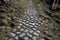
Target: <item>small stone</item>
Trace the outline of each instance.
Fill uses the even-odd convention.
[[[38,33],[40,33],[40,31],[38,30],[35,31]]]
[[[19,20],[17,20],[20,22],[23,22]]]
[[[26,28],[26,26],[23,26],[23,28]]]
[[[22,32],[16,32],[16,34],[20,34]]]
[[[22,26],[22,24],[18,24],[21,26]]]
[[[34,23],[37,25],[38,25],[38,23]]]
[[[26,26],[29,26],[29,24],[26,24]]]
[[[36,40],[37,40],[37,37],[35,36],[31,39]]]
[[[34,18],[32,15],[30,18]]]
[[[38,33],[34,32],[33,34],[37,36],[38,36]]]
[[[17,35],[14,33],[10,33],[13,37]]]
[[[26,34],[30,37],[32,37],[32,35],[28,33]]]
[[[42,20],[40,17],[39,20]]]
[[[18,36],[16,36],[15,39],[18,40]]]
[[[23,32],[28,32],[30,30],[27,29]]]
[[[33,33],[33,30],[30,30],[30,33]]]
[[[24,40],[29,40],[29,38],[28,37],[24,37]]]
[[[25,21],[28,23],[29,23],[29,21]]]
[[[2,20],[2,25],[8,25],[8,21],[6,20]]]
[[[24,23],[26,22],[21,22]]]
[[[25,21],[27,20],[22,20]]]
[[[41,23],[41,21],[37,22],[40,23]]]
[[[33,24],[31,22],[28,24]]]
[[[41,21],[44,23],[45,23],[45,21]]]
[[[40,40],[46,40],[44,38],[40,38]]]
[[[23,12],[26,13],[28,12]]]
[[[21,28],[19,25],[17,28]]]
[[[20,31],[24,31],[23,27],[22,29],[21,27]]]
[[[22,33],[18,36],[23,37],[27,34],[23,33]]]
[[[14,33],[16,30],[17,29],[13,29]]]
[[[33,30],[36,30],[36,28],[33,28]]]
[[[21,22],[24,23],[26,22]]]
[[[33,27],[31,24],[30,27]]]
[[[36,28],[37,28],[37,26],[33,26]]]
[[[35,25],[35,23],[32,23],[32,25]]]
[[[40,23],[43,25],[45,23]]]

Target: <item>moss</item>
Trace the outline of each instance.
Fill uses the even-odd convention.
[[[25,40],[23,38],[19,37],[19,40]]]

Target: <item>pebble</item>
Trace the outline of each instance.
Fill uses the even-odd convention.
[[[32,16],[30,16],[30,18],[35,18]]]
[[[14,37],[17,35],[14,33],[9,33]]]
[[[40,23],[43,25],[45,23]]]
[[[17,26],[17,28],[22,28],[19,26]]]
[[[25,22],[27,20],[22,20]]]
[[[30,33],[33,33],[33,30],[30,30]]]
[[[44,40],[46,39],[40,38],[40,40]]]
[[[44,23],[45,23],[45,21],[41,21]]]
[[[24,32],[28,32],[30,30],[27,29],[25,30],[24,31]]]
[[[13,29],[14,33],[16,30],[17,29]]]
[[[34,23],[37,25],[38,25],[38,23]]]
[[[32,35],[28,33],[26,34],[30,37],[32,37]]]
[[[24,23],[26,22],[21,22]]]
[[[37,28],[37,26],[33,26],[36,28]]]
[[[29,24],[26,24],[26,26],[29,26]]]
[[[32,25],[35,25],[35,23],[32,23]]]
[[[33,24],[31,22],[28,24]]]
[[[35,36],[31,39],[36,40],[37,40],[37,37]]]
[[[31,24],[30,27],[33,27]]]
[[[26,26],[23,26],[23,28],[26,28]]]
[[[21,27],[20,31],[24,31],[23,27],[22,29]]]
[[[18,36],[22,37],[26,35],[25,33],[22,33]]]
[[[16,36],[15,39],[18,40],[18,36]]]
[[[22,24],[18,24],[21,26],[22,26]]]
[[[25,22],[22,24],[27,24]]]
[[[33,30],[36,30],[36,28],[33,28]]]
[[[29,40],[29,38],[28,37],[24,37],[24,40]]]
[[[16,32],[16,34],[20,34],[22,32]]]
[[[39,18],[40,21],[43,19]]]
[[[40,31],[38,30],[35,31],[38,33],[40,33]]]
[[[17,20],[20,22],[23,22],[19,20]]]
[[[29,21],[25,21],[28,23],[29,23]]]
[[[38,36],[38,33],[34,32],[33,34],[37,36]]]

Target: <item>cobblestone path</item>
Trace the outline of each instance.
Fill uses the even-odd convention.
[[[26,15],[23,16],[22,18],[20,18],[20,20],[16,20],[19,21],[21,23],[17,26],[17,28],[13,29],[13,32],[11,33],[12,37],[14,37],[15,39],[18,40],[20,36],[20,38],[23,38],[24,40],[38,40],[38,37],[40,33],[40,30],[37,29],[37,27],[39,27],[41,23],[43,25],[45,21],[42,21],[42,19],[38,19],[37,12],[31,0],[28,0],[28,4],[26,4],[27,6],[26,6],[25,13]],[[38,22],[37,21],[38,21]],[[42,22],[41,22],[42,21]]]

